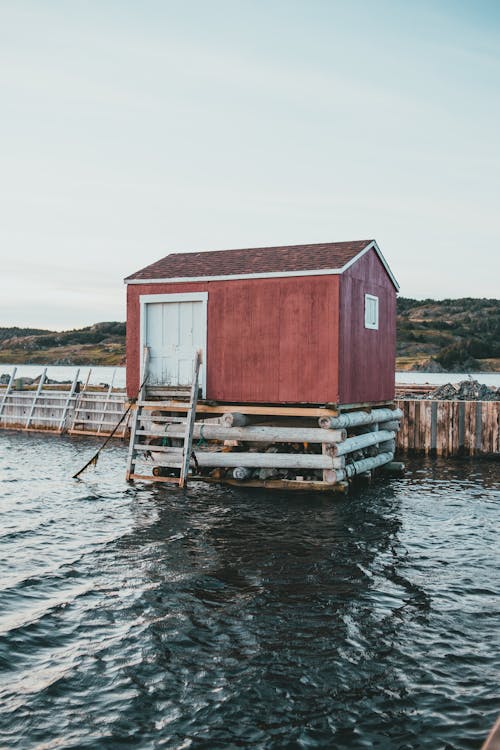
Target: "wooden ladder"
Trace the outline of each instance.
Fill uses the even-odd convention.
[[[183,488],[187,485],[192,453],[192,443],[199,389],[200,369],[202,362],[202,353],[199,349],[195,355],[191,388],[188,396],[189,400],[185,402],[186,416],[155,416],[155,422],[165,424],[165,437],[168,432],[168,425],[175,424],[184,426],[183,446],[179,447],[151,445],[146,442],[140,442],[142,438],[158,438],[162,435],[143,427],[144,418],[151,411],[168,411],[168,404],[165,400],[151,401],[146,396],[147,369],[149,357],[149,349],[144,355],[143,380],[131,424],[130,440],[127,461],[126,480],[131,481],[135,479],[150,481],[160,481],[174,483]],[[149,452],[168,455],[168,467],[178,469],[179,476],[171,476],[136,473],[135,468],[140,455]],[[161,460],[155,460],[154,467],[161,467]],[[175,402],[177,406],[183,402]]]

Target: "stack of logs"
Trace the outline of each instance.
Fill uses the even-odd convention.
[[[195,422],[191,463],[192,478],[225,480],[256,483],[277,480],[321,483],[326,487],[345,482],[356,475],[364,474],[393,461],[396,435],[400,427],[401,410],[391,408],[375,408],[370,411],[355,411],[319,418],[319,424],[311,419],[294,420],[274,418],[271,424],[268,417],[258,417],[234,412]],[[153,463],[153,475],[157,477],[176,475],[185,427],[182,420],[162,410],[155,410],[142,420],[139,434],[143,436],[143,456]]]

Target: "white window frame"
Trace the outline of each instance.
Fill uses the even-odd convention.
[[[204,331],[203,354],[203,361],[200,372],[201,378],[202,397],[206,399],[207,371],[208,354],[207,351],[207,341],[208,329],[207,320],[208,292],[189,292],[185,293],[157,294],[140,295],[139,299],[140,305],[140,372],[143,373],[144,352],[144,348],[146,340],[146,317],[147,313],[146,306],[149,304],[177,302],[203,302],[203,321]]]
[[[378,330],[379,326],[379,299],[377,295],[365,294],[364,298],[365,300],[364,321],[364,325],[366,329]],[[372,312],[375,314],[372,316]]]

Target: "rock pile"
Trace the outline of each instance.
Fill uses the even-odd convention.
[[[424,399],[441,400],[480,401],[495,401],[500,400],[500,390],[494,387],[489,387],[484,384],[480,384],[477,380],[470,379],[455,383],[449,383],[440,386],[423,396]]]

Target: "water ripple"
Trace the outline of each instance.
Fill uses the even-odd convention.
[[[123,482],[125,447],[117,444],[101,457],[98,469],[79,482],[69,479],[95,449],[95,441],[1,433],[0,442],[0,747],[24,750],[80,748],[270,748],[378,748],[389,750],[478,748],[500,706],[498,687],[499,550],[497,539],[500,471],[495,463],[415,461],[404,479],[369,486],[343,499],[246,492],[209,487],[193,487],[186,493],[163,487],[130,487]]]

